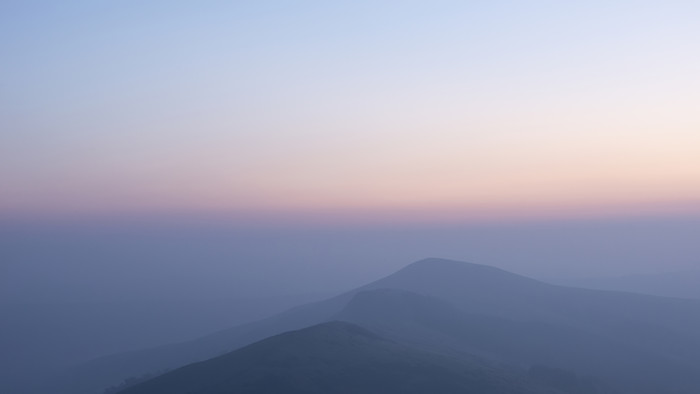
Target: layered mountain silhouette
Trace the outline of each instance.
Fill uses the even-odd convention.
[[[480,363],[484,360],[525,370],[557,371],[589,379],[598,392],[627,393],[696,393],[700,390],[700,321],[700,301],[571,288],[552,285],[487,266],[440,259],[427,259],[412,264],[392,275],[328,300],[306,305],[267,319],[226,330],[193,341],[102,358],[78,367],[54,384],[51,391],[78,394],[95,394],[127,378],[169,369],[212,358],[284,332],[302,329],[333,320],[342,320],[362,326],[391,341],[419,352],[438,353],[451,359]]]
[[[605,387],[608,392],[658,392],[658,376],[664,376],[664,388],[668,389],[678,382],[696,382],[697,369],[670,357],[638,347],[631,346],[624,341],[569,325],[535,320],[522,320],[465,312],[446,302],[436,298],[395,289],[377,289],[358,293],[335,318],[353,322],[385,336],[416,347],[451,355],[463,359],[473,359],[477,357],[520,366],[553,366],[588,377],[599,387]],[[683,350],[689,352],[700,350],[696,348]]]
[[[383,338],[354,324],[336,321],[274,336],[225,355],[187,366],[122,391],[123,394],[198,394],[233,393],[247,394],[300,393],[309,394],[356,393],[398,394],[441,393],[445,394],[470,392],[486,394],[562,393],[554,388],[538,385],[535,379],[518,373],[415,349]]]

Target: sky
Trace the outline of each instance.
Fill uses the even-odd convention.
[[[597,1],[575,2],[535,1],[212,1],[192,2],[170,1],[4,1],[0,7],[0,161],[0,213],[6,216],[33,217],[99,215],[199,214],[256,217],[332,217],[336,220],[450,220],[528,217],[700,212],[700,78],[699,26],[700,6],[688,1]]]
[[[0,2],[0,288],[4,297],[79,298],[129,296],[244,295],[333,292],[365,283],[430,255],[494,265],[532,276],[589,276],[698,269],[700,222],[700,50],[700,4],[690,1],[197,1],[4,1]]]

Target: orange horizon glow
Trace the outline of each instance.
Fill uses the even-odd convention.
[[[9,212],[0,212],[1,217],[44,221],[99,218],[111,220],[122,218],[138,220],[142,219],[193,220],[215,220],[256,224],[341,224],[356,225],[389,224],[455,224],[563,220],[668,217],[692,217],[700,215],[700,198],[683,200],[676,199],[666,200],[610,201],[583,202],[567,201],[556,201],[506,205],[496,203],[465,206],[449,206],[437,207],[426,205],[347,206],[315,205],[288,207],[254,207],[242,208],[220,207],[146,206],[130,207],[124,206],[107,209],[99,206],[81,206],[74,209],[16,210]]]

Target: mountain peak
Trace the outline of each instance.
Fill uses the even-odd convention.
[[[432,270],[439,269],[462,269],[465,267],[493,269],[498,269],[493,267],[462,261],[433,257],[429,257],[414,262],[407,265],[404,269],[428,269]]]
[[[532,394],[542,392],[533,384],[510,370],[493,368],[489,365],[456,358],[383,339],[354,324],[335,321],[274,336],[218,357],[183,367],[126,389],[121,394],[203,394],[244,393],[248,394],[293,393],[315,394],[342,393],[422,394],[429,392],[452,394],[475,392],[486,394]]]
[[[358,290],[367,290],[384,288],[404,290],[437,298],[451,303],[460,308],[479,313],[493,313],[510,315],[514,313],[520,314],[528,308],[526,299],[550,290],[551,285],[490,266],[437,258],[428,258],[412,263],[395,273],[361,288]]]
[[[518,286],[535,284],[542,285],[539,281],[490,266],[440,258],[426,258],[410,264],[402,269],[378,282],[383,282],[388,280],[393,282],[397,281],[407,283],[422,283],[441,287],[445,285],[468,286],[509,286],[514,285]]]

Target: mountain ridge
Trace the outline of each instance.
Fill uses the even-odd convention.
[[[641,352],[678,360],[681,364],[700,365],[700,301],[670,299],[624,293],[570,288],[549,284],[492,267],[443,259],[430,258],[418,261],[390,275],[332,298],[298,307],[267,319],[228,329],[188,342],[127,354],[108,356],[77,368],[72,376],[66,375],[65,394],[92,394],[127,377],[201,361],[283,332],[307,327],[333,319],[361,292],[383,289],[403,290],[447,302],[461,312],[518,322],[539,322],[549,326],[561,327],[608,339]]]
[[[364,328],[348,322],[332,321],[302,329],[279,334],[210,360],[192,364],[122,391],[121,394],[214,394],[234,392],[244,394],[294,393],[298,394],[345,393],[420,394],[430,392],[451,393],[478,392],[484,394],[555,394],[561,391],[537,386],[524,375],[455,359],[438,354],[417,350],[386,339]]]

